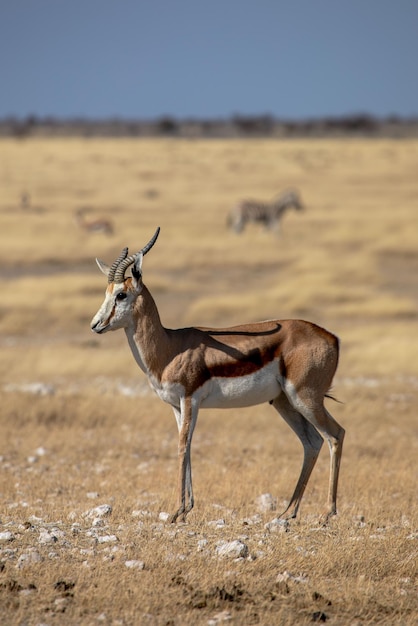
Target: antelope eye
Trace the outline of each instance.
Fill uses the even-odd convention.
[[[116,300],[121,301],[125,299],[126,299],[127,295],[125,292],[121,292],[117,294],[116,299]]]

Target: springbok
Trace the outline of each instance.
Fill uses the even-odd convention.
[[[105,218],[99,218],[92,220],[88,220],[85,216],[89,209],[83,208],[79,208],[75,213],[76,222],[80,228],[88,233],[103,233],[107,235],[113,235],[114,231],[113,225],[111,221]]]
[[[283,194],[276,197],[269,203],[265,203],[255,200],[245,200],[238,203],[231,211],[228,217],[228,225],[237,233],[241,233],[247,224],[251,222],[263,224],[266,229],[279,229],[281,221],[286,211],[292,208],[299,211],[304,208],[299,195],[296,191],[288,191]]]
[[[163,327],[154,299],[142,280],[143,258],[154,245],[159,233],[159,227],[148,244],[135,254],[129,256],[127,247],[110,267],[96,258],[99,268],[109,279],[103,303],[91,323],[91,329],[98,334],[123,328],[135,360],[148,378],[150,385],[160,398],[171,406],[174,412],[179,432],[178,449],[178,506],[170,521],[183,520],[194,506],[191,463],[191,446],[193,433],[200,408],[236,408],[268,402],[278,411],[300,439],[304,450],[303,462],[299,478],[290,501],[282,516],[288,518],[296,517],[302,497],[325,437],[329,445],[331,460],[326,518],[336,514],[337,486],[344,434],[344,430],[333,418],[324,406],[324,398],[329,390],[338,363],[339,343],[337,337],[313,323],[297,320],[274,320],[216,329],[200,327],[183,328],[174,330]],[[132,276],[125,277],[125,272],[131,266]]]

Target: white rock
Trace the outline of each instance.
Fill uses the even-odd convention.
[[[198,541],[197,548],[198,551],[203,551],[204,549],[208,544],[208,540],[206,539],[202,539]]]
[[[35,589],[29,588],[27,589],[23,589],[19,591],[19,596],[25,597],[29,596],[35,592]]]
[[[263,527],[270,532],[281,533],[287,532],[289,528],[289,523],[286,519],[275,518],[269,522]]]
[[[83,548],[79,550],[79,551],[82,556],[94,556],[95,552],[93,548],[83,549]]]
[[[275,498],[269,493],[264,493],[259,496],[256,500],[256,504],[259,511],[262,512],[275,511],[277,507],[277,498]]]
[[[132,511],[132,517],[152,517],[152,513],[150,511],[141,509],[142,510],[136,510]],[[165,515],[169,516],[169,514],[167,513],[161,513],[159,514],[165,516]]]
[[[56,543],[58,540],[57,536],[52,532],[49,531],[45,529],[41,529],[39,537],[39,540],[38,540],[41,545],[51,544],[52,543]]]
[[[248,553],[248,546],[240,540],[235,540],[230,542],[223,542],[217,546],[216,551],[219,556],[229,558],[243,558],[247,557]]]
[[[219,528],[221,528],[225,526],[226,524],[225,520],[221,518],[221,519],[209,521],[208,524],[208,526]]]
[[[86,511],[82,516],[91,519],[93,519],[100,518],[108,516],[112,513],[112,506],[107,504],[103,504]]]
[[[232,620],[232,615],[229,611],[225,610],[223,611],[218,613],[213,616],[213,618],[209,619],[207,623],[208,625],[209,626],[215,626],[223,622]]]
[[[16,566],[18,570],[35,563],[39,563],[43,560],[41,556],[36,550],[32,549],[27,552],[22,554],[17,561]]]
[[[160,521],[164,521],[165,522],[169,520],[170,518],[170,514],[166,512],[160,512],[158,517]]]
[[[88,499],[97,499],[99,496],[99,494],[100,493],[92,491],[94,492],[89,492],[86,494]]]
[[[137,560],[127,560],[126,562],[125,560],[125,565],[127,568],[134,569],[142,570],[145,568],[145,564],[143,561]]]
[[[15,538],[14,534],[12,532],[8,531],[2,531],[4,532],[0,532],[0,543],[5,543],[13,541]]]
[[[54,605],[55,611],[61,612],[64,613],[69,602],[69,598],[65,597],[59,597],[54,600]]]
[[[103,535],[105,536],[101,536],[97,537],[98,544],[99,543],[108,543],[117,542],[118,540],[119,539],[115,536],[117,535]]]
[[[244,518],[242,521],[243,525],[248,526],[259,524],[262,520],[261,516],[258,514],[255,515],[249,518]]]

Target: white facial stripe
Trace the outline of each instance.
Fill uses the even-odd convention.
[[[115,330],[127,326],[131,319],[131,310],[132,298],[130,298],[123,282],[118,284],[110,284],[106,291],[105,298],[98,312],[92,321],[92,327],[98,332],[105,332],[109,330]],[[118,300],[117,296],[121,293],[127,294],[126,299]]]

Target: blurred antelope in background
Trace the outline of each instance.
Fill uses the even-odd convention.
[[[30,195],[27,191],[23,191],[20,195],[19,203],[20,209],[27,213],[35,213],[39,214],[45,212],[45,208],[41,206],[33,204],[32,199]]]
[[[99,218],[90,220],[85,217],[86,213],[88,212],[88,208],[79,208],[75,213],[75,217],[77,225],[83,230],[88,233],[103,233],[107,235],[113,235],[114,231],[113,224],[109,219],[103,218]]]
[[[279,229],[280,223],[286,211],[292,208],[299,211],[305,209],[297,191],[288,191],[273,199],[271,203],[265,203],[250,199],[239,202],[231,211],[228,217],[228,225],[237,233],[241,233],[247,224],[251,222],[263,224],[266,229]]]
[[[31,206],[31,200],[29,192],[23,191],[20,196],[20,205],[21,209],[26,210],[28,210]]]
[[[310,322],[297,320],[273,320],[225,328],[190,327],[173,330],[162,325],[155,301],[143,282],[142,273],[143,258],[154,245],[159,233],[159,228],[144,248],[129,257],[127,247],[110,267],[96,258],[97,264],[108,280],[104,301],[91,323],[92,330],[99,334],[123,328],[135,360],[148,378],[150,385],[160,398],[172,407],[178,425],[178,506],[170,521],[183,520],[194,506],[191,463],[191,448],[192,438],[200,408],[237,408],[269,402],[296,433],[304,449],[303,465],[295,489],[283,516],[292,518],[296,517],[303,494],[325,438],[329,445],[331,460],[326,518],[336,513],[337,486],[344,434],[344,429],[337,423],[324,406],[324,399],[327,395],[337,367],[340,341],[333,334]],[[130,266],[133,276],[124,276]]]

